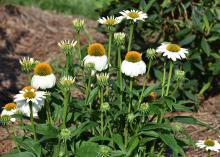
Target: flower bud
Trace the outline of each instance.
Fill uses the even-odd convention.
[[[123,44],[125,39],[125,33],[119,32],[118,33],[114,33],[114,41],[117,46],[119,46]]]
[[[77,43],[77,41],[63,40],[59,42],[58,45],[65,54],[72,54],[73,50],[73,49]]]
[[[110,110],[110,106],[108,102],[103,102],[105,103],[102,103],[100,108],[102,112],[105,112]]]
[[[140,103],[139,110],[140,112],[144,113],[148,112],[149,106],[149,104],[147,103],[142,103],[141,105]]]
[[[73,27],[77,33],[78,32],[79,32],[84,29],[84,22],[85,24],[84,20],[80,19],[76,19],[72,21]]]
[[[68,140],[70,140],[72,136],[71,135],[71,131],[69,129],[65,128],[66,129],[62,129],[60,133],[59,138],[65,142]]]
[[[175,77],[177,81],[182,81],[185,77],[185,72],[180,70],[176,70],[175,73]]]
[[[98,156],[101,157],[110,157],[111,148],[107,146],[103,145],[101,145],[99,149]]]
[[[28,73],[32,71],[34,69],[35,65],[39,63],[36,59],[35,61],[33,58],[26,57],[28,58],[25,57],[24,58],[19,60],[19,62],[21,66],[22,71],[26,73]]]
[[[10,123],[11,116],[7,115],[4,115],[0,117],[0,123],[3,125],[8,125],[9,121]]]
[[[150,48],[148,49],[147,49],[146,53],[146,57],[150,60],[152,60],[156,58],[156,50],[151,48]]]
[[[98,82],[98,84],[101,86],[107,86],[108,85],[109,75],[110,74],[104,73],[100,73],[102,74],[98,74],[96,75]]]
[[[74,82],[75,82],[75,78],[74,78],[71,76],[63,76],[60,80],[60,82],[61,86],[67,89],[71,88]]]
[[[184,129],[183,125],[180,123],[176,123],[172,126],[172,130],[175,132],[182,132]]]
[[[132,120],[134,120],[136,116],[132,113],[130,113],[129,115],[128,113],[127,119],[129,123],[130,121],[130,123],[134,121]]]

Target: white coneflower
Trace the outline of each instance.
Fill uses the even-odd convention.
[[[220,143],[219,145],[218,141],[210,139],[205,139],[207,140],[199,140],[196,144],[197,147],[199,148],[203,148],[207,151],[214,151],[219,152],[220,148]]]
[[[3,108],[3,110],[1,114],[1,117],[7,115],[7,116],[11,116],[17,113],[17,111],[18,111],[15,103],[10,103],[6,104]],[[16,120],[16,118],[10,118],[11,123],[12,122],[15,122]]]
[[[60,83],[62,87],[66,88],[70,88],[73,84],[75,82],[75,78],[74,78],[71,76],[64,76],[60,79]]]
[[[78,41],[71,40],[73,41],[67,40],[63,40],[59,42],[58,41],[58,45],[65,54],[71,54],[73,52],[73,48],[76,46],[77,42]]]
[[[73,26],[76,31],[76,32],[80,32],[84,27],[84,25],[85,21],[82,19],[76,19],[72,21]]]
[[[29,116],[30,116],[30,112],[29,103],[30,102],[32,103],[33,115],[35,117],[37,117],[37,112],[41,110],[42,106],[44,105],[45,97],[46,92],[42,91],[37,91],[34,87],[30,86],[25,86],[20,92],[14,96],[15,100],[14,99],[15,103],[16,101],[17,107],[24,115]]]
[[[176,61],[177,59],[181,59],[179,60],[186,58],[186,55],[184,55],[188,53],[188,50],[184,48],[181,48],[179,45],[170,43],[162,43],[161,46],[159,46],[156,50],[156,52],[161,53],[163,53],[163,56],[167,56],[168,59],[173,59],[171,60]]]
[[[120,14],[122,14],[122,17],[129,20],[133,20],[135,22],[140,20],[143,21],[147,18],[148,18],[147,14],[141,11],[135,10],[123,10],[125,11],[121,11]]]
[[[125,59],[122,63],[121,68],[122,73],[124,73],[126,75],[131,77],[135,77],[139,75],[144,74],[146,71],[146,65],[142,59],[141,53],[140,53],[136,51],[131,51],[127,52],[127,53],[125,57]]]
[[[21,66],[22,71],[28,73],[32,71],[36,65],[36,64],[40,63],[38,61],[33,59],[34,58],[24,57],[23,58],[19,60],[19,62]]]
[[[105,17],[102,17],[98,19],[98,22],[101,24],[108,26],[112,26],[116,25],[120,23],[122,19],[121,17],[116,17],[112,16],[108,17],[109,16]]]
[[[39,63],[39,65],[38,63],[34,69],[34,76],[32,77],[31,84],[34,88],[39,89],[39,88],[42,89],[48,89],[54,87],[56,82],[56,78],[54,74],[52,73],[52,69],[50,65],[46,63]]]
[[[125,35],[126,37],[125,33],[121,32],[116,32],[118,33],[114,33],[114,41],[117,46],[119,46],[123,44],[125,39]]]
[[[88,55],[84,58],[83,62],[84,60],[84,66],[89,63],[93,63],[94,65],[94,69],[97,71],[101,71],[107,69],[108,65],[107,62],[107,60],[108,62],[107,57],[105,53],[105,49],[103,45],[99,43],[94,43],[90,45],[89,44],[88,51]]]

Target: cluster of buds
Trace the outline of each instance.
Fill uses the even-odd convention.
[[[147,49],[146,53],[146,57],[150,60],[152,60],[156,58],[156,50],[151,48],[150,48],[148,49]]]
[[[148,112],[149,108],[149,104],[147,103],[142,103],[141,105],[140,103],[139,110],[141,113],[145,113]]]
[[[60,84],[64,89],[68,89],[71,88],[75,81],[75,80],[76,79],[71,76],[63,76],[60,80]]]
[[[114,44],[115,42],[116,46],[120,46],[124,43],[125,39],[125,35],[126,37],[125,33],[121,32],[117,32],[119,33],[114,33]]]
[[[106,112],[110,110],[110,106],[108,102],[103,102],[105,103],[102,103],[100,107],[101,111],[102,112]]]
[[[110,74],[104,73],[100,73],[102,74],[98,74],[96,75],[98,82],[98,84],[101,86],[107,86],[108,85],[109,75]]]
[[[181,70],[177,70],[176,69],[175,74],[176,81],[181,81],[185,79],[185,72]]]
[[[85,23],[83,19],[76,19],[72,21],[73,27],[77,33],[78,32],[79,32],[84,29],[84,23]]]
[[[65,54],[72,54],[73,50],[77,43],[77,41],[63,40],[59,42],[58,45]]]
[[[101,157],[110,157],[111,153],[111,148],[107,146],[103,145],[101,145],[99,149],[98,156]]]
[[[39,62],[40,61],[35,60],[32,58],[26,57],[28,58],[25,57],[20,60],[19,61],[19,62],[21,66],[22,71],[26,73],[27,73],[31,72],[34,68]]]
[[[66,129],[62,129],[59,135],[60,140],[64,141],[65,142],[71,139],[72,135],[71,136],[71,131],[69,129],[65,128]]]

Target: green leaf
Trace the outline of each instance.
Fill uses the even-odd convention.
[[[122,136],[119,134],[113,134],[113,140],[118,146],[121,150],[125,152],[125,150],[126,150],[124,145]]]
[[[137,149],[138,143],[139,145],[139,141],[138,137],[135,137],[131,138],[131,139],[128,144],[127,152],[127,156],[130,156],[132,152],[136,147]]]
[[[149,95],[150,93],[158,88],[158,85],[154,84],[155,85],[152,85],[146,88],[144,92],[143,97],[145,97]]]
[[[210,54],[211,50],[209,45],[206,39],[204,38],[202,38],[201,43],[201,47],[203,51],[208,55],[206,56],[210,56]]]
[[[179,44],[183,46],[186,45],[190,44],[191,43],[195,40],[196,36],[197,35],[190,35],[186,37],[182,40],[181,40]]]
[[[178,145],[176,140],[173,135],[165,134],[160,134],[160,137],[164,143],[170,147],[174,152],[175,153],[179,153],[183,156],[185,157],[185,154],[182,148]]]
[[[94,88],[89,94],[88,99],[86,103],[88,105],[93,102],[94,98],[97,96],[98,92],[98,87]]]
[[[98,156],[99,146],[97,143],[91,142],[82,142],[82,143],[78,149],[76,151],[76,156],[79,157],[96,157]]]
[[[4,157],[36,157],[33,153],[29,152],[19,152],[17,153],[11,153],[1,156]]]
[[[44,135],[44,137],[42,138],[47,139],[56,138],[58,134],[58,130],[53,126],[50,124],[37,124],[36,129],[37,133],[40,134]]]

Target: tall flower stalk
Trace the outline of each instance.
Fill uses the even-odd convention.
[[[130,51],[131,50],[131,46],[133,35],[134,28],[134,24],[133,22],[130,26],[129,35],[129,39],[128,44],[127,51]]]
[[[36,128],[33,115],[33,108],[31,100],[29,103],[30,114],[30,118],[32,126],[33,136],[34,136],[34,140],[37,141],[36,130]]]
[[[166,91],[165,96],[168,96],[169,92],[170,84],[172,78],[173,66],[174,66],[173,62],[170,62],[170,66],[169,70],[168,79],[167,87]]]
[[[161,95],[163,98],[165,90],[166,76],[166,62],[164,62],[163,70],[163,74],[162,85],[162,91]]]

